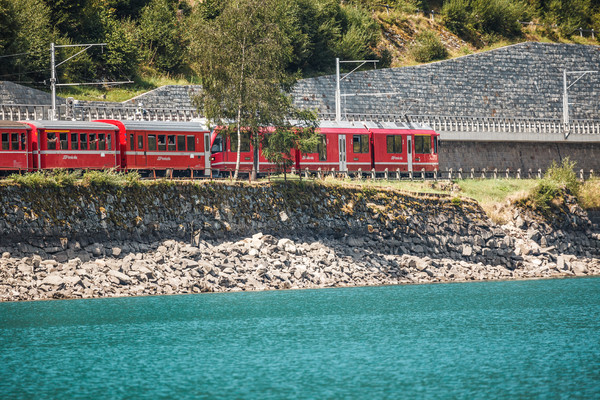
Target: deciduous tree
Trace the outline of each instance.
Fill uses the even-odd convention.
[[[288,5],[278,0],[232,0],[227,3],[218,16],[209,21],[201,17],[194,18],[188,31],[192,33],[191,39],[194,67],[202,79],[203,88],[196,100],[199,107],[203,109],[207,118],[215,124],[228,127],[225,132],[235,131],[238,147],[235,175],[237,180],[240,165],[241,135],[242,131],[250,133],[254,144],[255,156],[255,171],[258,158],[259,134],[264,127],[274,127],[277,134],[281,128],[290,125],[286,121],[293,110],[288,94],[296,78],[286,73],[285,69],[291,58],[293,50],[288,36],[284,34],[280,24],[285,20]]]

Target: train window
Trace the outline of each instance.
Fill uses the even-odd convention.
[[[98,138],[99,148],[97,149],[102,150],[106,150],[105,135],[106,134],[98,134]]]
[[[137,137],[137,149],[139,150],[143,150],[144,148],[144,136],[140,134],[138,134]]]
[[[79,135],[80,149],[83,150],[87,150],[87,145],[88,147],[87,140],[87,134],[85,133],[80,133]]]
[[[166,135],[158,135],[158,150],[161,151],[165,151],[167,148],[166,139]]]
[[[97,143],[96,134],[89,134],[89,150],[97,150]]]
[[[222,138],[220,137],[215,138],[215,139],[211,148],[211,153],[223,152],[222,143]]]
[[[26,138],[24,133],[22,133],[20,134],[21,148],[22,150],[26,150]]]
[[[431,136],[418,135],[420,136],[414,136],[415,146],[415,153],[418,154],[427,154],[431,153]]]
[[[386,138],[387,149],[387,153],[402,153],[402,136],[398,135],[387,135]]]
[[[135,149],[135,136],[134,134],[130,134],[129,139],[129,149],[130,151],[134,151]]]
[[[153,151],[154,151],[157,149],[156,136],[157,135],[148,135],[148,150]]]
[[[438,142],[439,138],[437,137],[438,136],[434,137],[434,152],[432,153],[437,154],[438,152]]]
[[[2,150],[9,150],[9,134],[7,133],[2,133],[2,140],[1,138],[2,146]]]
[[[369,151],[369,139],[368,135],[364,134],[360,134],[362,135],[353,135],[353,152],[356,153],[368,153]]]
[[[68,137],[67,133],[61,133],[59,134],[60,142],[60,149],[62,149],[64,150],[68,149]]]
[[[12,150],[19,150],[19,146],[18,133],[11,133],[11,145]]]
[[[168,138],[168,150],[171,151],[176,151],[176,142],[175,135],[169,135]]]
[[[317,145],[317,151],[319,155],[319,161],[326,161],[327,159],[327,139],[325,135],[319,135],[321,136],[321,140],[320,141]]]
[[[241,135],[241,143],[240,152],[249,152],[250,150],[250,134],[246,132],[242,132]],[[233,152],[237,152],[237,146],[238,142],[237,139],[237,135],[233,135],[230,139],[230,150]]]
[[[190,135],[186,137],[187,139],[187,150],[191,152],[195,151],[195,137],[191,135]]]
[[[107,134],[107,150],[112,150],[112,136],[109,132],[109,134]]]
[[[184,135],[177,135],[177,150],[180,151],[184,151],[186,150],[185,146],[186,140]]]
[[[57,139],[56,138],[56,134],[53,132],[47,132],[47,148],[50,150],[56,150],[56,143]]]
[[[79,148],[78,143],[79,145],[78,138],[78,134],[76,133],[71,133],[71,148],[72,150],[76,150]]]

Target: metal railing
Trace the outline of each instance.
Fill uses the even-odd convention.
[[[528,118],[520,117],[510,118],[500,117],[424,115],[370,114],[345,114],[344,119],[352,121],[374,121],[413,122],[428,125],[437,132],[470,133],[504,133],[527,134],[557,134],[600,135],[600,120],[572,120],[567,126],[559,119]],[[126,106],[113,106],[77,105],[70,107],[64,104],[57,107],[57,118],[61,120],[80,120],[109,119],[159,121],[188,121],[202,117],[198,110],[193,108],[145,108]],[[50,105],[0,104],[0,120],[36,120],[49,119]],[[335,120],[335,113],[322,113],[319,117],[326,120]]]
[[[526,118],[522,117],[509,118],[499,117],[455,116],[427,115],[404,115],[382,114],[346,114],[345,119],[352,121],[413,122],[427,125],[438,132],[493,133],[518,133],[541,134],[560,134],[571,133],[585,135],[600,135],[600,120],[572,120],[570,124],[566,125],[559,119]],[[321,118],[331,120],[335,118],[335,114],[320,114]]]
[[[57,119],[62,120],[75,120],[86,121],[98,119],[140,120],[155,121],[189,121],[193,119],[201,117],[197,109],[187,108],[143,108],[127,106],[110,106],[80,105],[68,106],[63,104],[57,107]],[[50,114],[51,106],[47,105],[5,104],[0,104],[0,120],[11,120],[15,121],[32,120],[41,120],[48,119]]]

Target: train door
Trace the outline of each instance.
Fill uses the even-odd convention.
[[[210,132],[206,132],[205,134],[204,132],[204,164],[205,170],[204,172],[205,176],[209,176],[211,172],[210,170],[211,168],[211,155],[210,136],[211,136]]]
[[[408,167],[408,171],[411,172],[413,171],[413,146],[412,141],[413,143],[412,135],[408,135],[407,138],[407,155]]]
[[[339,152],[339,161],[340,163],[339,168],[340,172],[344,172],[347,171],[346,145],[346,136],[342,134],[340,134],[339,136],[338,134]]]
[[[144,132],[136,132],[135,137],[135,144],[136,148],[135,153],[135,163],[138,168],[142,167],[142,168],[147,166],[147,158],[148,144],[145,139],[147,134]],[[147,140],[150,141],[150,138]]]

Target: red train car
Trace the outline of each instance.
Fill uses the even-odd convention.
[[[96,122],[70,121],[29,121],[24,122],[31,127],[32,141],[30,148],[32,155],[32,170],[38,170],[59,168],[72,169],[106,169],[119,167],[117,143],[118,128],[113,125]]]
[[[123,170],[157,171],[199,171],[205,174],[210,174],[210,130],[204,125],[199,122],[175,122],[141,121],[99,120],[95,121],[115,125],[119,130],[120,165]]]
[[[234,134],[230,137],[220,135],[220,131],[218,127],[213,132],[211,136],[211,164],[214,174],[223,173],[235,170],[237,158],[237,135]],[[254,147],[251,140],[251,136],[249,132],[241,132],[240,160],[240,171],[244,173],[252,172],[254,156]],[[265,158],[260,150],[259,152],[258,169],[258,173],[263,173],[275,171],[276,165]],[[269,132],[269,128],[264,131]]]
[[[371,132],[373,152],[373,168],[377,171],[381,171],[387,168],[390,172],[398,170],[402,171],[429,172],[437,171],[439,167],[438,153],[439,135],[428,126],[411,123],[379,122],[365,122],[365,127]]]
[[[439,135],[427,126],[415,124],[387,122],[321,121],[318,129],[321,139],[314,153],[295,153],[293,159],[293,165],[299,170],[309,169],[310,171],[323,170],[357,173],[359,170],[366,173],[372,171],[383,172],[387,169],[391,172],[423,172],[429,173],[439,170],[438,151]],[[212,146],[213,170],[230,171],[235,169],[237,141],[219,136],[217,130],[213,133]],[[240,169],[243,173],[252,169],[253,151],[249,135],[243,135]],[[259,160],[259,172],[274,168],[261,154]]]
[[[34,142],[31,137],[32,133],[31,127],[23,123],[8,121],[0,121],[0,173],[4,173],[18,171],[29,171],[33,168],[32,145]]]

